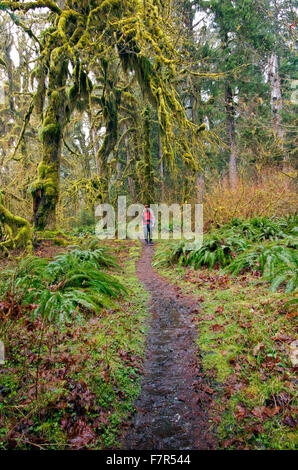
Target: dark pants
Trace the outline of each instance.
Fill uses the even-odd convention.
[[[149,223],[144,225],[144,235],[145,241],[148,245],[148,242],[152,243],[152,228],[151,223]]]

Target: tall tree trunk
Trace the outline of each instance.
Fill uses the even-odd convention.
[[[190,117],[193,123],[198,124],[199,119],[198,116],[198,106],[201,101],[200,96],[200,88],[198,84],[193,82],[191,77],[188,84],[190,89],[189,101]],[[190,41],[195,43],[194,28],[194,24],[195,14],[192,5],[191,1],[187,0],[182,3],[183,7],[183,21]],[[204,174],[200,171],[194,178],[195,184],[195,193],[196,199],[200,204],[203,200],[204,191],[205,187],[204,178]]]
[[[279,72],[279,67],[278,58],[277,54],[273,52],[268,59],[268,81],[270,85],[271,95],[271,107],[273,116],[272,123],[273,130],[277,140],[277,144],[280,149],[282,156],[284,153],[284,149],[285,133],[282,124],[281,116],[282,106],[283,108],[282,97],[281,82]],[[290,169],[289,155],[285,153],[283,160],[283,167],[284,171],[289,171]]]
[[[227,130],[229,141],[229,150],[230,154],[229,161],[229,182],[232,190],[236,189],[238,181],[237,164],[237,148],[236,143],[235,120],[235,108],[233,98],[234,98],[231,86],[227,81],[225,87],[225,100],[226,118],[226,122]]]
[[[109,166],[108,161],[109,157],[114,151],[118,138],[118,110],[121,100],[121,92],[115,88],[112,92],[108,93],[108,97],[104,96],[101,97],[101,104],[103,112],[104,122],[106,129],[106,133],[102,144],[99,150],[98,149],[97,159],[99,167],[99,174],[102,181],[103,200],[108,199],[109,177]]]
[[[135,194],[135,183],[133,179],[130,175],[130,171],[131,171],[130,167],[130,163],[132,159],[131,156],[131,150],[129,146],[129,139],[127,135],[126,135],[125,139],[126,159],[126,163],[128,170],[129,174],[127,178],[128,188],[129,193],[132,200],[134,200]],[[127,125],[124,129],[124,132],[126,132],[128,127]]]
[[[271,107],[273,115],[272,125],[276,135],[282,147],[283,142],[284,138],[284,132],[281,123],[282,98],[281,89],[281,82],[279,74],[278,57],[276,53],[272,53],[268,60],[268,81],[270,85],[271,93]]]
[[[161,191],[161,202],[164,202],[165,200],[165,191],[164,172],[164,163],[162,151],[162,147],[160,133],[158,135],[158,147],[159,159],[160,177],[160,181],[161,187],[160,185]]]
[[[64,52],[63,48],[59,47],[52,51],[51,58],[51,67],[49,71],[48,104],[42,126],[41,136],[43,147],[42,156],[42,160],[38,168],[38,180],[32,185],[34,224],[36,229],[41,230],[46,228],[51,230],[55,228],[56,224],[56,207],[59,196],[59,179],[62,139],[63,132],[66,122],[66,113],[65,109],[66,99],[65,87],[67,74],[68,60]]]
[[[144,112],[143,131],[143,153],[144,157],[143,162],[142,193],[142,199],[144,204],[150,204],[154,202],[154,175],[152,163],[151,146],[150,135],[151,137],[151,111],[149,105],[147,105]]]
[[[135,196],[135,183],[134,179],[130,176],[128,176],[128,187],[129,193],[132,199],[133,200]],[[130,157],[130,155],[128,151],[127,153],[127,164],[128,164]]]

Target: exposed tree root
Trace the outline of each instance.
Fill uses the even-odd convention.
[[[1,202],[0,205],[0,222],[8,235],[8,239],[4,241],[0,242],[0,249],[7,253],[8,249],[25,248],[29,251],[33,250],[32,249],[32,237],[33,233],[32,228],[28,221],[21,217],[13,215]]]

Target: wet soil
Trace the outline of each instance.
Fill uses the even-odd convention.
[[[206,379],[200,370],[194,342],[196,335],[196,330],[194,318],[198,313],[197,305],[194,299],[181,295],[178,288],[170,284],[151,267],[153,248],[146,245],[136,268],[137,275],[151,295],[150,307],[151,311],[151,319],[147,342],[147,349],[141,393],[136,405],[136,411],[122,445],[125,449],[148,450],[203,450],[216,448],[215,439],[209,430],[210,426],[208,419],[208,405],[212,398],[202,389],[206,388]]]

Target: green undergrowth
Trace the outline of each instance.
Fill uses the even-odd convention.
[[[158,272],[180,287],[183,292],[193,295],[197,299],[198,307],[196,318],[198,332],[197,341],[198,353],[205,374],[209,376],[213,382],[214,393],[210,395],[210,420],[219,438],[220,448],[233,449],[294,449],[297,445],[297,398],[295,393],[297,358],[297,343],[295,343],[295,325],[297,306],[295,295],[283,291],[271,292],[268,283],[251,273],[245,273],[235,278],[216,269],[201,268],[197,270],[177,265],[159,268]],[[164,243],[160,243],[158,251],[162,250]]]
[[[184,240],[178,242],[172,241],[156,251],[155,266],[164,266],[176,264],[183,266],[189,266],[196,270],[202,267],[215,268],[221,268],[235,276],[247,272],[256,272],[270,283],[270,288],[274,292],[281,286],[285,286],[286,292],[293,292],[298,286],[298,257],[297,253],[298,239],[298,217],[293,215],[282,219],[275,219],[263,217],[256,217],[248,220],[234,219],[229,223],[204,235],[202,246],[196,247]]]
[[[37,246],[45,242],[50,242],[55,246],[67,247],[68,246],[75,241],[75,236],[74,238],[73,234],[68,234],[61,230],[55,230],[53,231],[49,230],[46,230],[42,231],[38,231],[34,232],[33,241],[34,245]]]
[[[103,304],[93,309],[92,304],[78,304],[70,306],[71,315],[66,315],[60,323],[50,316],[51,304],[47,306],[43,317],[40,307],[41,298],[36,294],[30,305],[28,296],[41,287],[38,280],[23,278],[24,297],[13,295],[2,292],[0,303],[0,338],[5,342],[6,356],[5,366],[0,366],[0,449],[94,449],[117,448],[121,445],[118,441],[126,421],[134,409],[134,402],[139,393],[145,341],[147,312],[146,303],[148,299],[135,274],[135,261],[140,255],[140,245],[133,242],[114,242],[103,247],[104,259],[109,259],[107,249],[116,257],[119,266],[116,270],[110,259],[106,267],[101,259],[103,275],[111,277],[126,289],[127,294],[121,289],[113,300],[113,306]],[[89,266],[96,256],[96,249],[91,250],[89,240],[78,246],[74,246],[54,260],[47,278],[44,274],[44,265],[50,265],[43,259],[38,267],[43,273],[42,282],[48,283],[48,291],[53,294],[64,288],[61,266],[69,263],[68,253],[76,252],[71,257],[80,256],[81,265]],[[72,283],[78,279],[75,274],[68,279]],[[53,270],[58,277],[51,285]],[[7,286],[7,273],[2,284]],[[52,309],[58,308],[54,301]],[[90,290],[90,283],[85,287]]]
[[[140,375],[142,372],[142,364],[144,357],[145,340],[147,332],[147,303],[149,299],[149,294],[145,292],[143,286],[135,275],[135,262],[140,257],[141,251],[141,245],[132,243],[125,262],[125,270],[117,276],[127,289],[129,293],[129,300],[122,304],[115,318],[109,319],[106,316],[106,326],[112,333],[104,336],[101,332],[101,337],[105,344],[111,371],[114,380],[109,382],[109,386],[105,390],[105,398],[110,401],[114,397],[115,404],[113,412],[102,436],[104,447],[121,446],[117,441],[119,430],[124,420],[135,412],[134,403],[140,392]],[[119,392],[115,394],[115,383],[118,384]],[[125,247],[126,242],[118,242],[121,251],[121,244]]]

